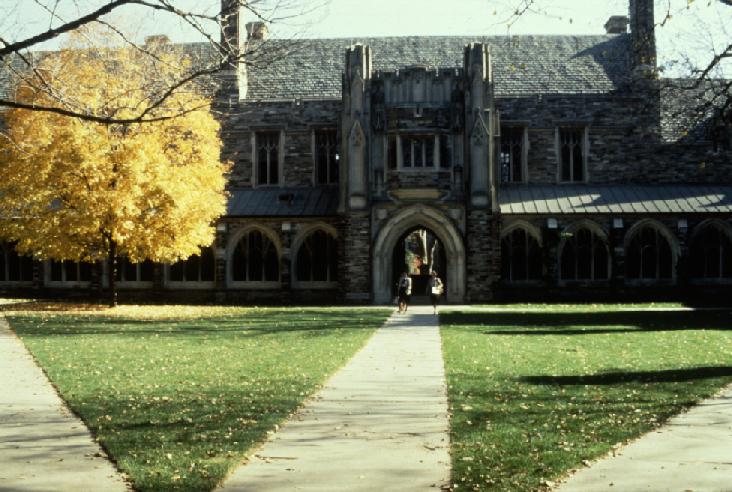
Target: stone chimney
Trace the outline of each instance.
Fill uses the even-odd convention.
[[[241,52],[242,46],[246,40],[241,37],[241,22],[244,16],[244,0],[221,0],[221,11],[220,15],[221,31],[221,44],[224,51],[232,55],[232,59],[238,57]]]
[[[607,34],[619,34],[626,33],[628,28],[629,22],[629,18],[626,16],[622,16],[616,15],[610,17],[604,26]]]
[[[145,37],[145,42],[144,40],[145,45],[162,45],[169,44],[170,40],[168,36],[163,34],[157,35],[152,35]]]
[[[243,35],[243,24],[246,0],[221,0],[221,12],[219,16],[221,31],[221,55],[224,62],[220,75],[222,83],[221,95],[230,101],[233,96],[243,100],[246,96],[248,79],[247,75],[246,64],[242,63],[240,58],[245,51],[246,40]]]
[[[255,22],[250,22],[246,24],[246,29],[248,36],[248,40],[267,40],[269,32],[268,32],[268,25],[264,22],[259,21]]]
[[[653,0],[630,0],[630,26],[632,38],[632,58],[634,70],[644,77],[649,78],[653,77],[656,71],[656,54],[655,31],[654,6]]]

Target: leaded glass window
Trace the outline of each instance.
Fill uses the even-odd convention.
[[[277,250],[273,242],[262,232],[255,230],[243,236],[239,241],[234,251],[232,259],[232,280],[237,281],[247,282],[278,281],[280,277],[279,258]]]
[[[262,131],[255,134],[256,158],[257,173],[255,182],[259,185],[275,185],[279,183],[279,155],[280,131]]]
[[[435,141],[434,135],[429,135],[425,136],[401,136],[402,158],[402,168],[425,168],[434,167]]]
[[[323,231],[316,231],[305,238],[297,253],[296,280],[302,282],[316,281],[323,282],[332,282],[337,280],[337,266],[338,262],[337,247],[337,243],[334,237]]]
[[[596,234],[586,228],[581,228],[574,232],[564,243],[561,254],[561,263],[560,274],[562,280],[608,280],[608,249],[606,243]]]
[[[626,252],[626,275],[628,279],[649,280],[659,280],[672,279],[673,257],[669,242],[655,227],[645,226],[635,233]]]
[[[716,279],[728,279],[732,278],[732,242],[729,237],[717,227],[713,226],[706,226],[694,239],[691,249],[691,265],[692,269],[691,274],[693,278]]]
[[[117,263],[116,280],[122,282],[152,282],[154,274],[154,263],[149,260],[145,260],[139,263],[134,263],[125,257],[119,257]]]
[[[337,135],[335,130],[319,130],[315,132],[315,150],[316,184],[337,184],[339,175],[339,161],[337,139]]]
[[[524,128],[518,127],[501,127],[501,134],[500,156],[501,174],[501,182],[519,182],[523,181],[523,158]]]
[[[78,281],[87,282],[91,281],[92,273],[92,266],[89,262],[58,261],[52,260],[50,263],[50,280],[54,282],[76,282]]]
[[[585,156],[584,141],[584,129],[580,128],[562,128],[559,132],[560,158],[561,172],[561,180],[565,182],[580,182],[584,181],[584,160]]]
[[[29,282],[33,280],[33,263],[31,257],[21,256],[15,250],[14,244],[8,243],[0,243],[0,282]]]
[[[503,238],[501,244],[502,278],[505,282],[513,282],[536,281],[541,279],[542,273],[542,254],[537,240],[529,233],[525,230],[517,227]]]
[[[203,247],[199,255],[193,255],[186,259],[177,262],[170,266],[169,276],[169,280],[173,282],[214,282],[215,262],[213,248],[209,247]]]

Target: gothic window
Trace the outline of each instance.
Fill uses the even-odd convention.
[[[209,247],[203,247],[199,255],[193,255],[186,259],[177,262],[170,266],[169,275],[170,282],[214,282],[215,261],[213,248]]]
[[[91,281],[92,271],[92,265],[87,262],[59,261],[52,260],[50,263],[50,281],[55,282],[87,282]]]
[[[389,135],[387,138],[387,164],[389,169],[396,169],[398,160],[397,155],[397,135]]]
[[[525,129],[521,127],[501,127],[501,134],[500,155],[501,177],[501,182],[521,182],[524,180],[523,171],[523,158],[524,136]]]
[[[117,271],[116,280],[120,282],[153,282],[153,277],[154,265],[152,261],[148,260],[138,263],[134,263],[125,257],[119,257],[117,263]]]
[[[439,136],[439,146],[440,160],[439,164],[441,168],[451,168],[453,164],[453,142],[452,135],[446,135],[444,134]]]
[[[425,136],[401,136],[402,158],[402,168],[412,169],[415,168],[430,168],[434,166],[435,148],[435,138],[432,134]]]
[[[260,282],[265,281],[274,282],[279,281],[280,276],[278,252],[273,242],[262,232],[255,230],[243,236],[239,241],[234,251],[232,259],[232,280],[242,282]]]
[[[33,280],[33,263],[31,257],[21,256],[16,252],[13,244],[9,243],[0,243],[0,282],[29,282]]]
[[[296,280],[302,282],[333,282],[337,280],[337,265],[338,261],[337,250],[337,243],[334,237],[324,231],[316,231],[305,238],[297,253],[296,262]]]
[[[630,279],[643,280],[669,280],[673,278],[673,257],[671,247],[665,236],[656,228],[649,225],[643,227],[635,233],[629,243],[626,253],[626,277]]]
[[[315,148],[316,184],[338,184],[339,159],[336,130],[319,130],[315,132]]]
[[[260,131],[255,134],[256,185],[275,185],[279,184],[279,161],[280,131]]]
[[[606,243],[596,234],[586,227],[577,230],[569,237],[565,241],[562,248],[560,259],[561,266],[560,271],[561,279],[574,281],[591,280],[608,280],[608,249]]]
[[[691,247],[691,275],[694,278],[707,279],[728,279],[732,278],[732,242],[729,236],[717,227],[710,225],[707,226],[695,237]]]
[[[542,273],[542,255],[538,241],[527,231],[518,227],[502,238],[501,247],[502,277],[505,282],[515,282],[536,281],[541,279]]]
[[[585,142],[585,130],[582,128],[561,128],[559,131],[559,155],[561,170],[561,181],[566,182],[583,182],[585,179],[585,159],[586,155]]]

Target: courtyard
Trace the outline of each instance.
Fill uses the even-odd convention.
[[[405,322],[389,308],[323,308],[319,307],[255,308],[212,306],[122,306],[110,309],[94,305],[32,302],[5,304],[3,310],[12,330],[19,336],[72,411],[81,418],[117,468],[135,490],[214,490],[266,441],[276,438],[281,427],[360,350],[391,315],[386,327],[404,334]],[[439,318],[437,356],[443,358],[449,422],[450,490],[549,490],[570,472],[618,450],[624,444],[664,424],[668,419],[721,390],[732,381],[731,309],[689,309],[677,303],[630,305],[517,305],[474,307],[445,307]],[[409,378],[402,389],[391,387],[392,395],[409,394]],[[355,475],[353,485],[342,483],[343,490],[364,488]],[[438,324],[436,316],[413,314],[428,323]],[[390,360],[378,371],[400,363]],[[365,409],[380,403],[364,401]]]

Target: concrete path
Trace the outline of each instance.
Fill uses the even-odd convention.
[[[413,306],[407,315],[394,314],[350,362],[330,379],[319,393],[240,468],[224,484],[224,491],[405,491],[438,490],[450,480],[450,465],[446,388],[437,317],[431,314],[431,307]]]
[[[83,423],[69,412],[53,387],[18,338],[9,328],[4,316],[0,312],[0,491],[72,491],[76,492],[97,491],[127,491],[128,487],[94,441]]]
[[[646,491],[661,492],[665,491],[722,492],[732,491],[732,386],[728,386],[720,396],[706,400],[686,413],[674,417],[666,425],[644,436],[618,451],[615,456],[600,461],[578,472],[556,490],[560,492],[617,491],[629,492]]]

